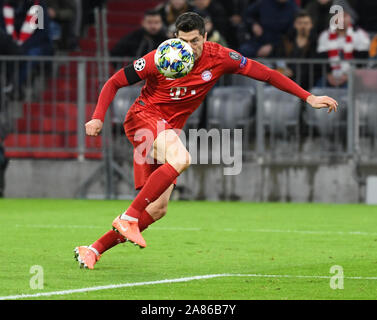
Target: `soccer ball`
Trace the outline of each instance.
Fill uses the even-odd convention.
[[[177,38],[167,40],[160,44],[156,51],[154,58],[155,64],[159,72],[167,78],[171,78],[176,79],[186,76],[192,69],[194,65],[194,56],[193,51],[190,45],[186,42]]]

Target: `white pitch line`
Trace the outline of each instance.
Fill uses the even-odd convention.
[[[57,291],[49,292],[45,292],[33,294],[26,294],[7,296],[0,297],[0,300],[12,300],[29,298],[46,297],[61,295],[67,295],[71,294],[105,290],[129,287],[143,286],[160,284],[175,283],[186,282],[190,281],[207,279],[223,277],[244,277],[267,278],[281,278],[316,279],[330,279],[332,276],[321,276],[299,275],[274,275],[252,274],[214,274],[210,275],[205,275],[162,280],[143,282],[129,283],[108,285],[68,290]],[[377,277],[344,277],[344,279],[357,280],[377,280]]]
[[[333,231],[299,230],[292,230],[270,229],[237,229],[227,228],[221,229],[217,228],[211,229],[207,229],[191,227],[158,227],[152,226],[147,230],[182,231],[202,231],[211,230],[225,232],[245,232],[268,233],[287,233],[308,234],[349,235],[376,236],[377,236],[377,233],[360,231]],[[15,227],[35,228],[56,229],[103,229],[103,226],[85,225],[54,225],[32,224],[16,224]]]
[[[377,236],[377,233],[370,232],[356,231],[321,231],[301,230],[289,230],[269,229],[252,229],[251,232],[272,233],[289,233],[310,234],[324,234],[345,235],[362,235],[373,236]],[[234,230],[232,231],[236,231],[238,230]]]
[[[53,229],[81,229],[79,228],[86,229],[102,229],[105,228],[100,226],[84,225],[52,225],[46,224],[48,225],[40,224],[16,224],[15,227],[34,228]]]

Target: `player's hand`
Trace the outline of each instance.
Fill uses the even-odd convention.
[[[336,100],[330,97],[326,96],[317,96],[311,95],[307,98],[306,102],[310,104],[312,107],[317,109],[328,108],[328,113],[331,113],[331,111],[337,112],[338,103]]]
[[[89,136],[98,136],[98,135],[101,131],[103,126],[103,122],[101,120],[97,119],[93,119],[91,120],[85,124],[86,134]]]

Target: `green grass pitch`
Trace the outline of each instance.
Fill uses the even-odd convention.
[[[80,269],[73,257],[74,246],[90,244],[110,228],[113,218],[129,205],[128,201],[4,199],[0,201],[0,298],[16,295],[69,290],[119,284],[136,283],[214,274],[247,274],[253,276],[231,276],[172,283],[148,284],[103,290],[40,297],[36,296],[29,299],[225,299],[377,299],[377,223],[377,207],[360,205],[243,203],[231,202],[170,202],[167,216],[143,232],[148,247],[142,250],[129,243],[120,245],[105,253],[97,264],[95,270]],[[335,265],[342,266],[344,273],[344,289],[334,289],[330,288],[330,268]],[[44,289],[31,289],[30,280],[33,276],[29,269],[36,264],[43,267]]]

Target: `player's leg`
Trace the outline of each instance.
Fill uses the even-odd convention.
[[[78,260],[81,267],[85,267],[92,269],[103,253],[117,245],[125,242],[125,238],[115,230],[111,230],[107,232],[90,246],[82,246],[75,248],[74,252],[76,260]],[[150,204],[147,207],[142,214],[138,222],[139,228],[141,232],[148,228],[149,225],[162,218],[166,214],[169,200],[174,187],[172,184],[157,200]]]
[[[191,159],[190,155],[177,134],[173,129],[168,129],[160,132],[154,142],[150,155],[163,164],[159,167],[150,175],[139,193],[124,214],[114,220],[113,225],[123,236],[132,242],[136,243],[142,247],[146,246],[145,242],[140,233],[138,226],[138,221],[146,207],[161,196],[165,191],[184,170],[188,168],[191,163]]]

